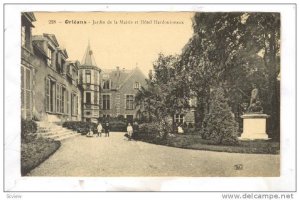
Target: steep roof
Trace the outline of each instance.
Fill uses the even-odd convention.
[[[118,66],[116,69],[103,69],[102,74],[101,72],[102,79],[106,79],[105,78],[104,76],[107,74],[112,83],[112,89],[120,89],[137,71],[139,71],[141,70],[137,67],[133,69],[129,70],[122,68],[124,69],[120,69]]]
[[[81,63],[83,64],[81,65],[90,66],[97,66],[96,61],[95,63],[95,59],[93,55],[93,51],[91,50],[90,43],[88,45],[85,53]]]
[[[49,39],[49,41],[53,43],[55,46],[55,47],[59,47],[59,44],[57,40],[55,35],[53,34],[43,33],[43,35],[44,37]]]

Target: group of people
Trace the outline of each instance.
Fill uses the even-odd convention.
[[[110,129],[109,121],[108,123],[107,121],[104,125],[104,128],[101,123],[100,121],[97,126],[97,134],[98,138],[100,136],[101,138],[103,130],[105,134],[105,137],[109,137]],[[91,125],[89,132],[87,133],[87,137],[92,137],[94,133],[93,131],[93,127]]]
[[[105,137],[109,137],[110,129],[110,127],[109,122],[106,122],[103,127],[100,121],[97,126],[97,136],[100,137],[102,136],[102,132],[106,133],[105,134]],[[127,140],[131,140],[133,137],[134,132],[137,132],[138,130],[138,123],[136,122],[135,121],[132,127],[131,123],[128,123],[127,129],[127,133],[124,135],[129,139]],[[90,129],[88,133],[87,132],[87,137],[92,137],[94,133],[92,127],[90,127]]]

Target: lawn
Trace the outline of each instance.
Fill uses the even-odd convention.
[[[24,176],[33,169],[39,165],[48,158],[60,147],[61,143],[57,141],[50,139],[39,137],[34,137],[36,138],[32,138],[29,140],[23,140],[21,143],[21,175]]]
[[[235,153],[242,153],[265,154],[280,154],[280,143],[276,141],[270,140],[261,140],[243,141],[239,141],[237,145],[231,145],[233,146],[214,144],[212,141],[203,139],[198,135],[183,135],[175,134],[171,136],[169,136],[166,140],[162,140],[158,138],[148,137],[143,137],[141,134],[138,138],[138,140],[151,143],[169,146],[180,148],[191,149],[203,150],[212,151],[226,152]]]

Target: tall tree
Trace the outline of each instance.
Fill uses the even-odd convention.
[[[267,113],[271,115],[270,122],[272,132],[272,137],[279,138],[280,120],[280,85],[278,79],[277,79],[280,72],[280,24],[281,22],[280,17],[280,13],[249,13],[247,19],[245,23],[247,27],[246,33],[244,41],[247,45],[246,46],[247,49],[252,49],[261,54],[263,58],[266,67],[267,73],[267,84],[265,85],[265,89],[268,90],[267,95],[265,110]]]
[[[209,105],[208,101],[210,93],[210,88],[220,84],[225,88],[225,95],[229,97],[229,104],[233,107],[236,112],[236,118],[238,118],[239,110],[239,105],[243,102],[248,102],[249,96],[251,89],[251,83],[258,83],[261,91],[261,96],[264,100],[267,113],[273,115],[273,121],[271,124],[277,124],[275,118],[279,116],[277,111],[279,107],[271,108],[270,105],[279,105],[278,95],[276,96],[278,89],[277,78],[279,70],[280,18],[279,13],[196,13],[193,21],[194,34],[185,47],[181,56],[181,63],[184,67],[185,71],[190,79],[191,90],[197,94],[198,98],[198,106],[196,112],[196,120],[201,123],[203,120],[203,114],[209,111]]]
[[[153,119],[162,120],[168,120],[170,117],[174,120],[173,118],[176,113],[180,113],[184,109],[188,107],[189,93],[188,83],[184,79],[180,66],[178,63],[178,56],[171,56],[173,55],[165,56],[160,53],[158,58],[154,63],[154,74],[150,76],[148,81],[147,79],[147,86],[139,91],[136,97],[136,101],[139,105],[143,104],[143,108]]]

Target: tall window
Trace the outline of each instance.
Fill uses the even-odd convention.
[[[71,96],[71,114],[76,116],[78,111],[78,106],[77,108],[78,104],[77,106],[78,101],[77,96],[75,93],[72,93]]]
[[[52,64],[53,51],[49,46],[47,50],[47,55],[48,57],[47,62],[48,66],[50,66],[51,68]]]
[[[66,104],[65,98],[66,94],[66,90],[63,86],[62,88],[61,99],[61,113],[65,113],[66,112],[65,107],[65,102]]]
[[[110,110],[110,95],[102,95],[102,109],[105,110]]]
[[[103,87],[101,88],[106,89],[110,89],[110,80],[106,80],[104,81],[103,82]]]
[[[94,84],[98,85],[98,72],[96,71],[94,71]]]
[[[66,114],[69,114],[70,112],[70,100],[69,93],[66,89]]]
[[[51,112],[55,112],[55,103],[57,99],[56,94],[56,85],[55,81],[53,81],[48,78],[46,80],[46,111]]]
[[[85,95],[86,99],[85,100],[86,104],[91,104],[91,92],[86,92],[86,97]]]
[[[57,96],[56,101],[57,99],[56,107],[56,111],[57,113],[61,113],[62,97],[62,89],[61,85],[57,84],[56,87],[56,98]]]
[[[86,83],[91,84],[91,71],[90,70],[86,70],[85,72],[86,76]]]
[[[24,48],[26,44],[26,28],[27,27],[23,26],[21,28],[21,43]]]
[[[96,90],[94,93],[94,104],[98,105],[99,104],[98,99],[98,92]]]
[[[76,94],[75,99],[76,103],[75,101],[76,105],[75,103],[76,106],[75,107],[76,116],[78,113],[78,106],[79,102],[79,98]]]
[[[182,124],[184,121],[184,115],[182,114],[176,114],[175,117],[175,122],[178,123]]]
[[[31,71],[29,68],[22,66],[21,71],[21,107],[22,113],[24,118],[31,118],[32,97],[32,93],[31,76]]]
[[[133,110],[134,108],[134,96],[132,95],[126,95],[126,101],[125,108],[128,110]]]
[[[46,86],[45,90],[46,96],[46,110],[47,112],[50,111],[50,79],[47,78],[46,81]]]

